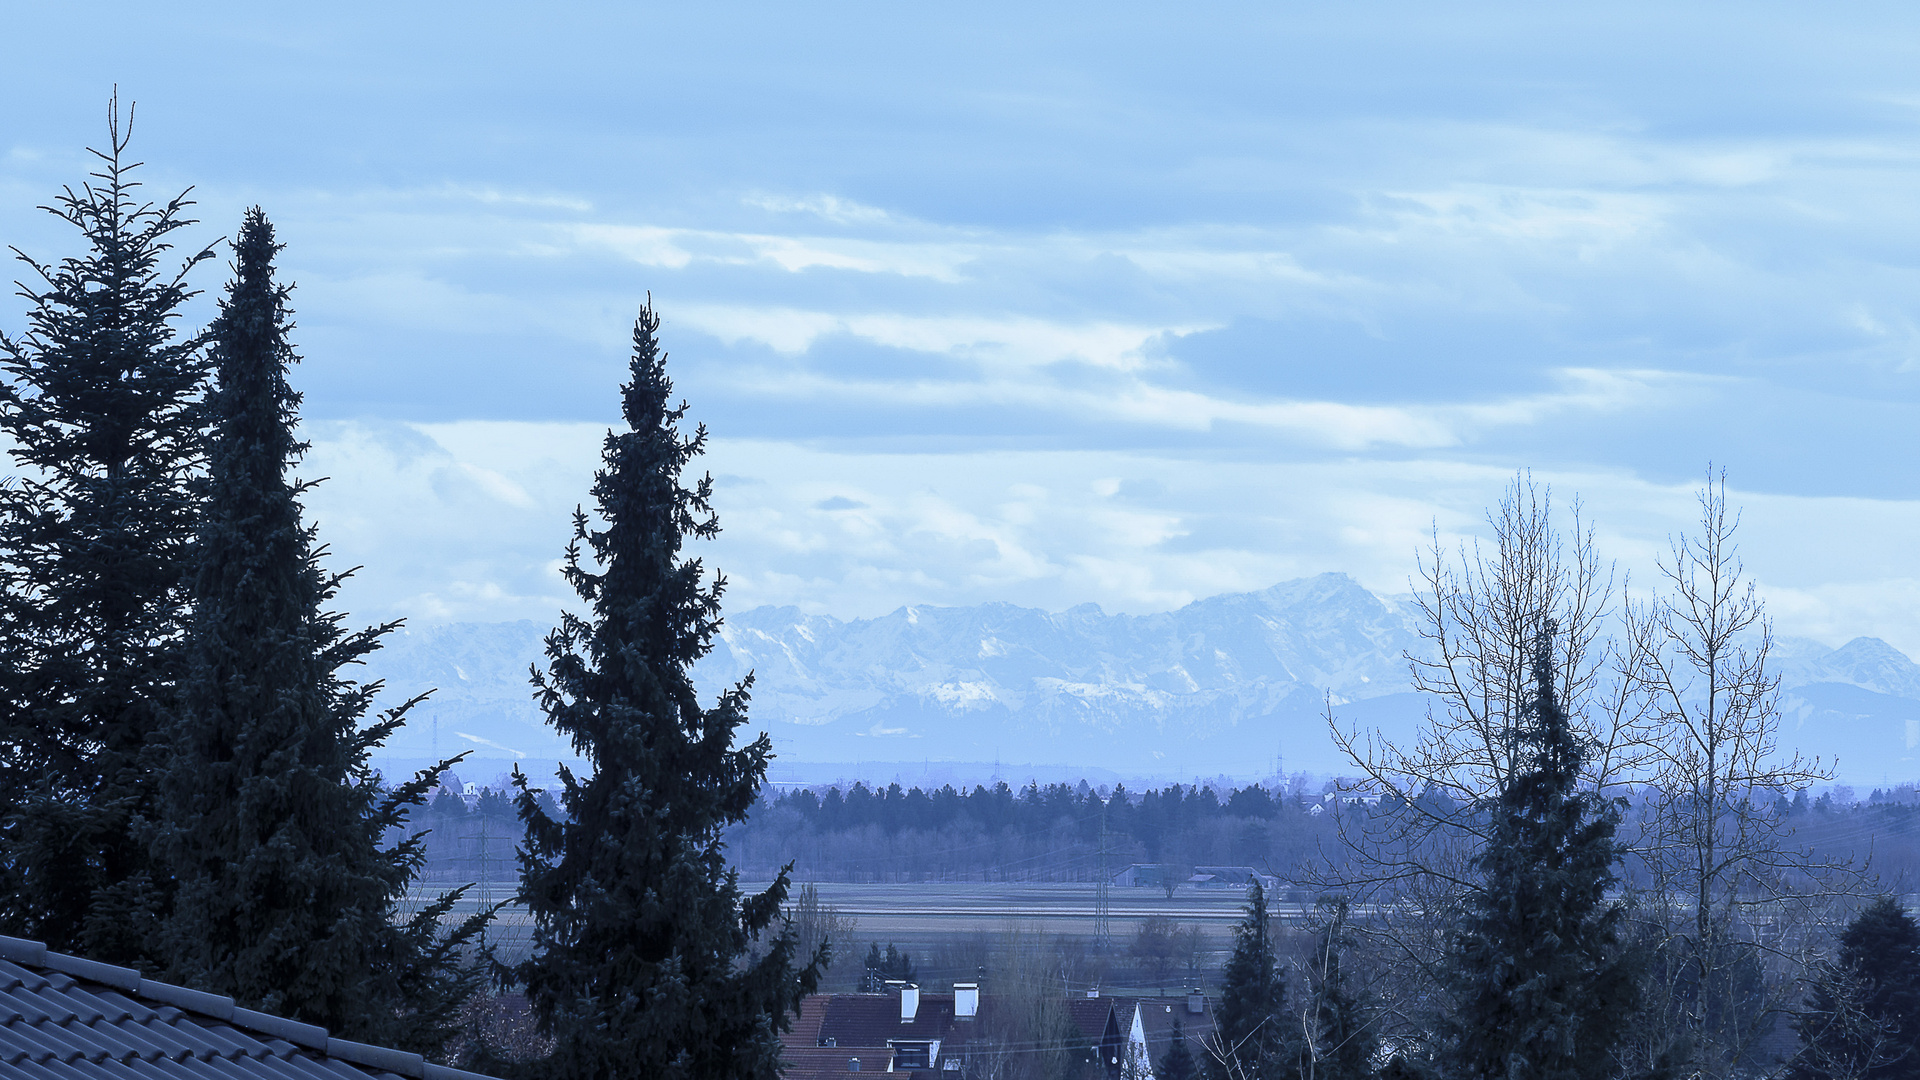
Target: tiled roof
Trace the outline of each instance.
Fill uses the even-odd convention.
[[[862,1073],[888,1073],[892,1067],[893,1050],[889,1048],[823,1048],[790,1046],[783,1049],[782,1056],[784,1064],[781,1074],[784,1080],[840,1080],[851,1073],[850,1062],[857,1059]],[[901,1074],[893,1073],[897,1080]]]
[[[1169,1047],[1175,1020],[1179,1022],[1190,1049],[1197,1056],[1201,1055],[1204,1041],[1214,1030],[1214,1012],[1211,1000],[1205,1004],[1200,1014],[1188,1012],[1186,996],[1174,997],[1146,997],[1138,999],[1139,1011],[1151,1059],[1157,1062]]]
[[[1073,997],[1066,1000],[1066,1010],[1070,1021],[1080,1036],[1096,1044],[1100,1042],[1106,1034],[1110,1014],[1115,1006],[1115,999],[1108,997],[1091,998]],[[1130,1023],[1131,1015],[1130,1010],[1127,1018]]]
[[[898,995],[835,994],[827,997],[827,1004],[815,1038],[834,1038],[837,1047],[885,1047],[889,1040],[918,1040],[947,1039],[954,1026],[954,1003],[952,995],[921,995],[914,1020],[902,1023]]]
[[[420,1055],[331,1038],[325,1029],[237,1007],[230,998],[147,980],[134,970],[52,952],[41,943],[0,936],[0,1074],[47,1080],[248,1080],[255,1078],[285,1080],[487,1080],[477,1074],[424,1062]]]
[[[831,997],[827,995],[813,994],[801,999],[798,1011],[789,1030],[781,1039],[783,1045],[791,1047],[816,1047],[819,1043],[822,1023]]]

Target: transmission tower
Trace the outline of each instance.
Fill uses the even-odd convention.
[[[1111,882],[1109,835],[1107,827],[1107,804],[1103,800],[1100,819],[1098,866],[1094,914],[1094,931],[1097,948],[1104,951],[1111,946],[1110,890]]]
[[[479,832],[466,835],[460,839],[477,839],[479,843],[478,859],[479,865],[479,880],[477,884],[477,898],[481,912],[489,911],[492,907],[491,875],[488,845],[489,835],[486,816],[475,813],[479,821]],[[489,920],[482,923],[479,933],[479,947],[484,952],[487,942],[486,937]]]

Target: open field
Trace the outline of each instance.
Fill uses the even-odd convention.
[[[821,901],[855,923],[853,939],[840,953],[843,964],[855,964],[870,942],[891,943],[928,961],[964,942],[991,952],[999,939],[1014,929],[1051,938],[1061,935],[1094,945],[1096,889],[1092,884],[1002,883],[961,883],[868,884],[818,883]],[[1233,927],[1244,914],[1245,896],[1241,889],[1181,889],[1171,900],[1158,888],[1114,888],[1110,895],[1110,929],[1115,949],[1123,951],[1143,920],[1157,915],[1200,930],[1205,949],[1214,960],[1231,948]],[[507,959],[524,947],[530,935],[524,909],[503,908],[487,935]],[[1275,914],[1283,921],[1299,921],[1310,908],[1299,904],[1275,904]],[[482,890],[475,888],[456,909],[456,916],[477,911]],[[486,890],[494,899],[510,895],[518,882],[500,881]],[[433,888],[416,893],[416,903],[441,890]],[[759,882],[741,885],[749,893],[766,887]]]

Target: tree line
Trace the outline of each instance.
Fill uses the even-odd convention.
[[[1024,881],[1092,881],[1103,871],[1112,874],[1131,863],[1252,866],[1285,875],[1315,858],[1316,852],[1337,839],[1329,802],[1321,793],[1307,794],[1303,780],[1292,791],[1274,791],[1257,784],[1222,790],[1203,785],[1169,785],[1135,795],[1122,784],[1098,791],[1084,784],[1029,784],[1016,791],[1004,782],[963,791],[950,785],[931,791],[892,784],[871,789],[859,782],[818,792],[804,787],[764,798],[746,821],[728,832],[734,860],[746,874],[768,874],[790,859],[805,879],[854,881],[979,880]]]
[[[769,879],[789,860],[799,880],[850,882],[1030,881],[1087,882],[1137,863],[1169,867],[1175,874],[1202,865],[1249,866],[1283,879],[1288,903],[1312,902],[1334,867],[1348,873],[1354,857],[1342,840],[1368,822],[1378,826],[1422,812],[1393,798],[1363,797],[1338,780],[1313,782],[1299,775],[1289,785],[1171,784],[1141,792],[1076,784],[923,788],[856,783],[770,792],[726,835],[732,861],[748,878]],[[1791,830],[1799,849],[1815,864],[1871,865],[1888,882],[1920,882],[1920,800],[1910,785],[1874,792],[1856,802],[1847,788],[1773,794],[1764,812]],[[472,880],[479,855],[475,841],[455,842],[467,817],[487,814],[485,793],[471,807],[449,796],[415,820],[432,824],[430,855],[439,880]],[[1662,803],[1655,791],[1642,785],[1620,792],[1623,828],[1651,828]],[[1658,871],[1629,849],[1618,870],[1623,884],[1649,888]],[[1442,796],[1432,792],[1422,802],[1434,806]]]
[[[724,582],[681,548],[717,533],[709,480],[684,475],[704,449],[705,429],[683,434],[650,302],[635,323],[619,428],[608,432],[588,511],[577,511],[562,574],[580,601],[550,635],[529,692],[592,767],[550,799],[515,775],[516,902],[530,914],[534,949],[510,966],[473,948],[490,911],[450,921],[461,887],[411,909],[429,838],[411,823],[457,758],[390,783],[368,761],[430,687],[393,709],[369,715],[381,685],[354,680],[353,669],[398,623],[355,628],[329,607],[344,582],[300,504],[313,482],[294,475],[302,457],[290,287],[275,275],[282,244],[261,208],[247,210],[229,250],[231,275],[209,326],[183,326],[194,278],[222,245],[174,250],[192,221],[189,198],[145,199],[116,98],[95,173],[44,208],[77,232],[77,252],[55,260],[22,254],[25,330],[0,337],[0,425],[14,469],[0,489],[0,931],[236,1000],[237,1004],[325,1027],[333,1034],[503,1072],[550,1077],[774,1077],[779,1030],[816,980],[826,952],[804,955],[782,916],[787,879],[745,895],[726,864],[721,834],[755,803],[771,750],[765,737],[736,747],[749,684],[702,705],[687,674],[717,631]],[[539,1027],[536,1060],[511,1061],[466,1025],[475,992],[488,982],[524,991]]]

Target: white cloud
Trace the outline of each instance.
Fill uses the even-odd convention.
[[[892,223],[895,219],[887,211],[831,194],[822,193],[803,197],[763,194],[751,195],[742,200],[745,204],[777,213],[799,213],[811,215],[832,223],[847,225]]]
[[[1193,333],[1206,325],[1149,326],[1108,323],[1071,324],[1030,317],[918,316],[892,313],[846,314],[791,309],[691,303],[676,306],[674,319],[727,342],[755,341],[785,353],[803,353],[823,336],[837,333],[859,337],[884,346],[942,354],[983,362],[997,369],[1011,371],[1073,360],[1119,370],[1131,370],[1144,365],[1142,348],[1165,333]]]
[[[575,244],[587,248],[604,248],[643,265],[679,270],[697,262],[739,266],[766,265],[791,273],[818,268],[954,282],[961,280],[961,269],[978,254],[972,246],[949,242],[877,241],[848,237],[787,235],[616,224],[578,224],[563,230]]]
[[[1260,462],[1075,451],[908,454],[830,452],[788,443],[718,440],[699,466],[718,474],[723,537],[694,551],[731,578],[730,607],[791,603],[844,616],[877,613],[911,602],[968,603],[1001,598],[1056,609],[1093,599],[1112,610],[1160,610],[1215,592],[1261,588],[1280,580],[1330,570],[1349,572],[1379,592],[1403,592],[1432,523],[1449,543],[1477,535],[1509,472],[1489,466],[1422,461]],[[339,561],[369,567],[348,597],[368,618],[411,615],[428,619],[550,617],[568,597],[554,570],[573,505],[585,501],[605,427],[496,422],[406,426],[324,425],[314,431],[313,466],[334,476],[308,501]],[[1920,529],[1920,501],[1809,498],[1734,493],[1746,516],[1742,549],[1784,632],[1837,642],[1868,633],[1920,652],[1920,595],[1903,538]],[[1614,471],[1539,473],[1564,508],[1577,494],[1601,529],[1603,549],[1645,587],[1669,536],[1692,526],[1692,485],[1654,485]],[[493,481],[449,489],[433,479],[448,470]],[[852,493],[860,505],[827,511],[817,504]],[[1810,568],[1848,566],[1852,576],[1838,580]]]

